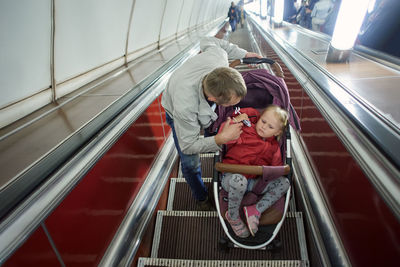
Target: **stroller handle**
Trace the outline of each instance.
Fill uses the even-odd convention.
[[[215,165],[215,169],[220,172],[224,172],[237,173],[253,175],[263,175],[263,166],[244,165],[238,164],[232,164],[217,162]],[[290,173],[290,166],[285,164],[284,169],[284,173],[281,175],[286,175]]]
[[[240,64],[260,64],[265,63],[270,64],[272,69],[276,76],[283,78],[284,78],[284,74],[282,69],[278,62],[268,58],[260,58],[254,57],[251,57],[247,58],[237,59],[228,64],[230,65],[228,66],[233,68]]]
[[[266,63],[271,65],[275,63],[275,61],[271,59],[267,58],[262,58],[252,57],[248,57],[250,58],[246,58],[240,59],[241,63],[246,64],[259,64]]]

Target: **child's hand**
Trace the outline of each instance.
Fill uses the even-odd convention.
[[[237,116],[233,118],[233,120],[235,123],[242,122],[244,120],[249,120],[248,115],[246,113],[242,113]]]

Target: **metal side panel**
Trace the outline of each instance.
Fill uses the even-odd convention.
[[[156,207],[177,157],[177,153],[174,148],[172,136],[169,136],[162,150],[158,155],[142,186],[130,207],[129,208],[112,241],[104,254],[102,259],[98,266],[129,266],[131,263],[139,247],[140,241]]]
[[[178,179],[179,180],[185,180],[182,178],[171,178],[170,181],[170,185],[168,195],[167,210],[172,210],[173,208],[173,202],[175,198],[176,184]]]
[[[295,194],[295,190],[291,190],[291,196],[289,204],[289,209],[287,210],[292,211],[297,211],[296,203],[295,198],[296,200]],[[295,177],[292,178],[295,179]]]
[[[305,231],[303,221],[303,216],[301,212],[296,212],[296,221],[298,237],[300,252],[301,250],[301,259],[304,260],[308,260],[308,256],[307,249]]]
[[[157,258],[157,254],[159,247],[161,234],[162,224],[163,215],[163,211],[158,211],[157,214],[156,222],[153,240],[152,246],[151,257],[153,258]]]

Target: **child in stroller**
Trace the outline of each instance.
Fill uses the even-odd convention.
[[[255,179],[249,179],[247,190],[241,204],[241,207],[251,206],[257,203],[265,194],[266,186],[272,181],[285,175],[290,182],[291,178],[290,171],[291,167],[290,146],[290,136],[289,125],[296,131],[300,131],[299,119],[290,102],[288,89],[283,79],[270,73],[265,69],[258,69],[241,73],[245,81],[247,89],[247,94],[237,106],[242,108],[243,113],[247,107],[251,107],[261,111],[271,104],[278,106],[287,111],[288,117],[287,119],[286,134],[282,135],[279,141],[281,157],[280,166],[231,164],[220,162],[225,157],[223,148],[223,154],[217,153],[214,159],[215,163],[215,169],[213,181],[213,188],[216,207],[221,225],[229,241],[222,236],[219,243],[221,249],[227,249],[232,245],[248,249],[274,248],[279,247],[280,241],[276,238],[285,220],[288,209],[291,192],[291,185],[288,190],[284,186],[282,187],[284,195],[278,201],[260,215],[258,230],[252,226],[254,237],[242,238],[237,236],[231,227],[225,216],[228,209],[228,200],[229,194],[224,189],[222,185],[222,173],[239,173],[250,174],[258,176],[263,179],[257,179],[257,184]],[[227,117],[233,117],[234,111],[234,107],[218,107],[216,111],[218,118],[210,131],[218,131],[221,124],[225,121]],[[243,222],[246,221],[243,207],[238,209]],[[248,128],[243,125],[243,129]],[[278,164],[274,161],[273,165]]]
[[[233,116],[234,123],[246,122],[240,138],[227,144],[227,151],[224,158],[223,163],[234,164],[259,165],[270,166],[279,166],[283,165],[282,158],[278,141],[287,125],[288,115],[287,111],[276,105],[270,105],[265,110],[260,113],[255,109],[251,108],[244,108],[241,113],[237,109],[237,116]],[[250,235],[254,236],[258,230],[259,219],[261,214],[283,196],[289,188],[290,184],[288,180],[284,177],[280,177],[270,181],[262,192],[263,196],[258,202],[243,208],[247,224],[247,228],[240,217],[239,212],[240,205],[248,186],[250,190],[257,182],[259,178],[254,175],[235,173],[223,173],[222,186],[228,193],[228,208],[225,217],[238,237],[245,238]],[[247,179],[251,179],[249,183]]]

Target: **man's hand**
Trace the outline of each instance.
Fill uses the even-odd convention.
[[[254,57],[258,58],[262,58],[262,56],[261,56],[256,53],[252,52],[248,52],[247,54],[246,52],[245,58]],[[247,65],[251,68],[256,68],[257,66],[257,64],[249,64]]]
[[[214,136],[216,144],[219,145],[225,144],[231,141],[235,140],[239,138],[242,131],[243,124],[241,123],[237,123],[231,124],[232,119],[228,117],[228,118],[222,130],[218,134]]]
[[[254,57],[261,58],[263,57],[257,54],[258,53],[251,52],[247,52],[245,56],[245,58]]]

